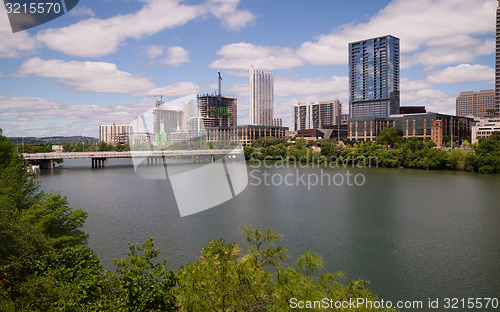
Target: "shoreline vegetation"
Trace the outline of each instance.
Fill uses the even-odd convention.
[[[347,166],[391,168],[403,168],[433,170],[452,170],[472,172],[484,174],[500,174],[500,132],[495,132],[488,138],[480,138],[477,143],[471,144],[467,141],[462,141],[460,147],[451,149],[450,145],[451,141],[449,137],[443,139],[448,147],[440,148],[429,138],[424,141],[414,138],[408,139],[403,137],[403,131],[391,127],[382,130],[375,142],[346,140],[339,142],[330,139],[312,140],[308,141],[302,138],[294,138],[292,142],[285,138],[265,137],[254,141],[251,146],[244,147],[245,159],[250,162],[267,161],[273,161],[310,163],[326,165],[333,165],[337,167]],[[66,142],[61,144],[64,152],[118,151],[147,150],[151,148],[148,144],[144,145],[118,145],[114,146],[103,142],[99,144],[84,144],[80,142]],[[197,148],[205,149],[220,148],[234,148],[238,146],[224,142],[209,143],[197,141],[188,143],[177,142],[161,145],[160,149],[169,150]],[[52,142],[39,145],[22,144],[22,151],[29,153],[52,152]],[[458,144],[458,140],[453,144]],[[16,150],[20,150],[19,145]]]
[[[359,167],[404,168],[435,170],[455,170],[488,174],[500,174],[500,132],[494,132],[488,139],[481,139],[471,146],[467,141],[462,142],[462,147],[448,150],[437,148],[435,143],[430,140],[423,141],[416,138],[408,139],[404,138],[402,131],[394,128],[385,128],[377,138],[376,142],[366,141],[359,142],[346,140],[338,145],[336,141],[330,140],[307,141],[298,137],[293,144],[284,139],[279,139],[272,137],[262,138],[254,141],[251,147],[244,147],[245,159],[250,162],[272,161],[313,163],[338,167],[355,165]]]
[[[351,303],[359,298],[366,302],[377,302],[377,296],[367,288],[368,281],[356,280],[343,285],[343,278],[340,272],[334,274],[323,271],[323,259],[317,254],[308,252],[296,259],[293,265],[285,265],[283,261],[288,257],[286,249],[278,243],[283,236],[273,231],[242,227],[247,249],[222,239],[209,241],[195,261],[188,263],[176,272],[165,270],[166,259],[160,260],[160,250],[154,247],[154,239],[150,238],[141,245],[129,243],[128,257],[114,261],[115,272],[105,270],[96,254],[87,244],[88,235],[81,230],[87,216],[83,210],[70,208],[66,199],[63,195],[40,191],[37,176],[30,172],[16,150],[15,145],[7,140],[0,129],[0,306],[2,311],[179,311],[290,311],[292,303],[304,302],[308,311],[329,311],[338,310],[334,303],[346,303],[344,311],[395,311],[394,309],[360,306],[352,307]],[[329,298],[330,306],[325,308],[325,298]]]

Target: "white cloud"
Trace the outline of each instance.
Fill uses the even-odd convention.
[[[160,63],[169,66],[177,67],[184,63],[188,63],[192,61],[189,57],[189,52],[182,47],[178,46],[172,46],[174,47],[169,47],[166,58],[160,61]]]
[[[1,9],[0,12],[0,57],[5,58],[16,58],[22,56],[28,55],[34,53],[37,46],[37,43],[35,39],[29,36],[28,32],[22,32],[12,33],[12,31],[9,20],[7,14],[5,10]]]
[[[48,110],[56,110],[62,108],[63,104],[59,102],[53,101],[48,100],[36,97],[11,97],[0,95],[0,106],[2,109],[2,113],[5,114],[14,110],[25,111],[26,109],[33,110],[41,111]]]
[[[233,69],[248,70],[252,65],[258,68],[267,70],[282,69],[290,69],[304,64],[303,60],[299,57],[294,50],[290,48],[272,47],[259,46],[249,43],[241,42],[223,46],[217,53],[218,55],[222,56],[222,58],[211,63],[210,68]]]
[[[465,62],[472,62],[480,53],[485,46],[485,44],[477,47],[468,49],[462,49],[451,46],[438,48],[430,48],[414,55],[410,56],[403,56],[401,64],[401,68],[404,69],[410,68],[418,64],[427,65],[426,69],[432,69],[437,66],[449,64],[455,64]]]
[[[322,78],[293,78],[275,77],[275,96],[290,96],[323,93],[336,93],[347,92],[348,88],[348,77],[340,77],[332,76],[334,77]]]
[[[71,10],[69,13],[70,15],[77,16],[85,16],[94,17],[96,16],[92,9],[89,8],[83,5],[79,5]]]
[[[168,94],[175,98],[186,96],[199,93],[200,87],[196,84],[192,82],[175,82],[175,83],[165,86],[161,88],[155,88],[146,94],[161,94],[159,93]]]
[[[344,65],[348,63],[348,43],[355,41],[391,34],[401,39],[401,53],[415,52],[421,48],[430,47],[435,49],[434,53],[423,54],[419,57],[419,61],[424,63],[431,62],[435,65],[440,64],[447,64],[459,61],[468,61],[476,55],[491,53],[491,41],[472,37],[487,34],[494,32],[495,10],[495,2],[486,0],[423,0],[417,1],[395,0],[375,15],[366,23],[344,25],[330,34],[319,36],[316,40],[303,43],[298,51],[299,55],[313,65]],[[454,55],[451,59],[443,58],[444,54],[438,55],[446,48],[447,52],[458,48],[462,50]],[[402,66],[406,65],[402,61]]]
[[[237,7],[240,1],[241,0],[209,0],[207,3],[207,7],[212,14],[221,20],[222,24],[227,28],[233,30],[239,30],[243,27],[251,23],[255,20],[255,16],[251,12],[247,10],[238,10]]]
[[[227,90],[229,94],[235,94],[239,97],[237,98],[248,98],[249,96],[249,84],[247,83],[245,84],[235,84],[227,87]],[[215,84],[214,87],[216,87]]]
[[[433,72],[428,75],[428,80],[434,83],[458,83],[478,81],[493,81],[495,74],[494,69],[488,66],[482,65],[478,65],[463,64],[453,67],[448,67],[445,69]]]
[[[246,70],[230,70],[226,71],[226,74],[230,76],[238,77],[242,77],[247,78],[249,77],[249,71],[248,69]]]
[[[164,47],[159,45],[152,45],[146,48],[146,52],[149,58],[151,59],[155,59],[163,54],[164,50]]]
[[[151,96],[160,92],[167,93],[176,97],[183,96],[199,92],[199,86],[192,82],[176,82],[161,88],[155,86],[153,82],[148,78],[143,76],[120,71],[115,64],[103,62],[85,62],[73,61],[67,62],[60,60],[42,60],[39,58],[31,58],[22,64],[13,76],[25,76],[32,75],[42,77],[53,78],[58,83],[70,86],[72,91],[83,92],[91,92],[114,93],[130,95],[146,95]]]
[[[144,94],[144,90],[152,89],[156,86],[147,78],[139,75],[132,74],[118,70],[116,65],[112,63],[100,62],[85,62],[73,61],[67,62],[55,59],[51,60],[45,60],[35,57],[24,62],[15,74],[21,76],[33,75],[42,77],[53,78],[59,83],[71,86],[71,90],[83,92],[101,92],[127,94]]]
[[[154,99],[146,99],[138,103],[133,103],[123,106],[101,106],[89,104],[83,105],[70,105],[59,102],[41,98],[25,97],[10,97],[0,95],[0,106],[3,110],[0,114],[0,123],[6,135],[25,136],[72,135],[94,135],[97,133],[98,125],[115,122],[118,123],[130,123],[138,112],[142,112],[153,107],[154,103]]]
[[[146,0],[144,5],[139,11],[132,14],[120,15],[105,20],[93,18],[63,28],[49,29],[42,31],[37,34],[37,39],[46,44],[49,48],[60,51],[70,55],[93,57],[101,56],[116,52],[120,44],[128,38],[140,39],[144,36],[156,33],[164,29],[171,28],[183,25],[200,14],[200,7],[182,5],[176,0]]]
[[[448,97],[429,101],[426,108],[428,112],[437,112],[445,114],[455,115],[456,113],[456,97],[452,96],[448,96]]]
[[[143,0],[144,6],[138,11],[131,14],[119,15],[106,19],[91,18],[66,27],[49,29],[41,31],[36,36],[38,40],[52,49],[71,55],[83,57],[95,57],[107,55],[116,52],[119,46],[123,44],[125,40],[132,38],[137,39],[157,33],[163,30],[181,26],[195,19],[205,15],[209,12],[222,20],[224,25],[232,29],[238,29],[253,21],[253,14],[247,11],[237,10],[238,0],[213,0],[201,5],[183,5],[180,0]]]
[[[28,55],[34,53],[37,46],[36,41],[32,38],[26,33],[6,34],[0,32],[0,57],[9,58],[16,58],[21,56]]]
[[[401,64],[402,68],[407,68],[420,64],[431,66],[470,62],[480,55],[487,55],[494,52],[494,41],[490,38],[481,38],[481,36],[493,33],[495,17],[495,2],[488,0],[424,0],[418,1],[394,0],[365,23],[355,23],[343,25],[329,34],[322,34],[313,40],[304,42],[297,50],[285,47],[273,47],[259,46],[249,43],[235,43],[224,46],[217,53],[223,57],[212,63],[210,67],[217,67],[229,69],[247,69],[251,64],[266,69],[288,69],[302,65],[306,62],[313,65],[348,65],[348,43],[356,41],[391,34],[400,38],[402,58]]]
[[[400,79],[400,86],[401,92],[411,91],[425,89],[429,88],[432,84],[426,80],[413,80],[406,77],[404,77]]]
[[[417,101],[426,101],[430,99],[439,99],[448,97],[448,95],[443,92],[439,90],[433,89],[424,89],[420,90],[407,92],[401,92],[401,102],[403,103]]]

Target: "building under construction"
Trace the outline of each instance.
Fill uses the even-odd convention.
[[[182,122],[183,117],[183,113],[182,111],[162,109],[153,109],[152,113],[154,122],[154,133],[159,133],[163,132],[170,133],[179,130]]]
[[[233,127],[237,125],[237,99],[232,97],[205,94],[203,95],[198,95],[197,99],[200,115],[203,119],[204,126],[207,128],[221,128]]]
[[[100,142],[104,142],[104,143],[113,145],[114,146],[118,144],[129,144],[129,137],[132,132],[132,127],[126,124],[118,125],[114,124],[108,125],[99,125],[99,136]]]

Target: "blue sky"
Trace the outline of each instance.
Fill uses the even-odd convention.
[[[217,70],[222,72],[224,93],[238,96],[238,124],[248,124],[248,70],[251,66],[274,73],[275,79],[275,115],[282,118],[285,126],[292,126],[292,106],[297,102],[339,99],[343,105],[343,112],[348,113],[348,69],[347,46],[349,42],[390,34],[401,38],[401,105],[426,105],[428,111],[455,114],[455,97],[462,91],[494,88],[495,15],[497,0],[395,0],[391,1],[283,0],[101,0],[89,1],[81,0],[75,9],[59,18],[26,31],[12,33],[4,6],[0,8],[0,126],[6,136],[28,136],[83,135],[97,137],[99,124],[132,123],[135,116],[153,107],[160,90],[170,94],[166,100],[214,91],[217,87]]]

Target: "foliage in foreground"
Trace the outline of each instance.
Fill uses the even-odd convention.
[[[26,169],[22,160],[15,151],[14,145],[1,136],[0,129],[0,311],[8,311],[163,311],[289,311],[289,299],[306,300],[320,300],[325,297],[334,300],[347,300],[360,297],[371,300],[375,296],[365,287],[366,281],[355,281],[346,286],[340,284],[341,274],[317,273],[322,268],[323,260],[316,254],[308,253],[298,258],[293,266],[283,265],[287,255],[285,248],[276,244],[282,236],[270,230],[243,228],[249,248],[245,251],[233,242],[229,243],[222,239],[209,242],[197,260],[182,267],[177,274],[164,268],[167,260],[158,261],[160,250],[154,248],[154,239],[150,238],[142,245],[129,244],[129,253],[127,258],[115,261],[115,273],[104,270],[98,257],[87,245],[87,236],[81,229],[87,216],[85,212],[69,208],[66,198],[58,194],[47,194],[39,191],[35,176]],[[356,311],[376,311],[362,308]]]

